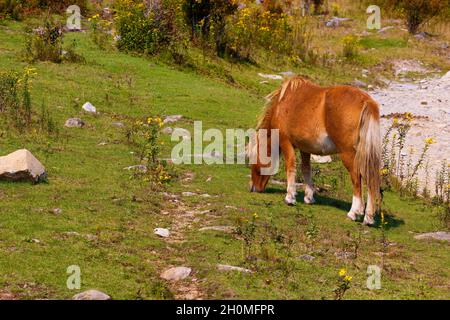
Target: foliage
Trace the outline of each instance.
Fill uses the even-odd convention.
[[[226,35],[226,18],[236,12],[238,8],[238,2],[235,0],[186,0],[182,6],[186,22],[191,28],[191,37],[193,37],[199,33],[202,35],[203,41],[207,41],[210,37],[214,40],[216,54],[220,57],[224,57],[228,48],[228,45]]]
[[[408,30],[411,34],[417,33],[422,25],[433,18],[442,14],[444,15],[449,13],[450,7],[450,0],[383,0],[379,3],[385,8],[390,8],[398,10],[406,19]]]
[[[10,18],[16,20],[21,20],[22,17],[23,7],[22,1],[18,0],[0,0],[0,20],[3,19]]]
[[[177,29],[176,10],[175,1],[169,0],[158,2],[157,8],[147,8],[146,1],[120,0],[114,4],[117,11],[115,19],[115,25],[117,32],[117,47],[121,50],[138,52],[151,55],[159,52],[164,48],[168,48],[179,40],[179,30]]]
[[[64,34],[61,24],[48,18],[44,21],[44,25],[35,29],[28,29],[26,37],[24,54],[27,61],[33,63],[37,61],[49,61],[57,63],[60,63],[64,61],[73,62],[85,62],[85,59],[80,55],[75,52],[76,43],[74,42],[69,46],[63,50],[63,40]]]
[[[357,37],[351,35],[347,35],[342,39],[343,47],[343,55],[346,59],[351,60],[357,57],[358,56],[359,48],[359,41]]]

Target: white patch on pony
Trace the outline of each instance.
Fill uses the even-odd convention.
[[[364,203],[363,203],[361,198],[354,195],[353,194],[352,202],[352,206],[350,210],[347,215],[347,217],[354,221],[358,218],[356,217],[359,216],[364,215]]]
[[[326,134],[324,134],[318,139],[317,144],[318,142],[317,151],[321,152],[316,154],[323,155],[329,155],[337,153],[336,146],[329,136]]]

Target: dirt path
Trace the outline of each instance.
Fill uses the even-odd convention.
[[[411,153],[411,146],[414,150],[412,154],[413,164],[417,160],[422,149],[426,138],[434,138],[437,142],[431,146],[428,153],[429,165],[429,179],[428,186],[431,192],[434,192],[435,172],[441,168],[443,160],[450,160],[450,71],[447,74],[441,77],[430,78],[414,82],[394,82],[390,84],[388,88],[375,90],[369,93],[380,103],[382,116],[386,117],[382,119],[382,135],[392,123],[392,118],[386,116],[393,114],[410,112],[416,117],[414,121],[411,129],[407,136],[404,156],[407,159]],[[423,183],[425,180],[425,169],[419,170],[419,180]]]

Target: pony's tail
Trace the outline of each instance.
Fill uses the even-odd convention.
[[[381,200],[380,188],[381,182],[380,172],[381,160],[381,151],[380,118],[378,105],[372,101],[366,101],[361,114],[359,124],[359,136],[356,151],[355,164],[367,186],[368,193],[371,198],[373,206],[373,215],[380,208]]]

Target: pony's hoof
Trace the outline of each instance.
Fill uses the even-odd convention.
[[[373,218],[368,216],[367,214],[366,214],[363,221],[363,225],[371,226],[375,225],[373,224],[375,223]]]
[[[296,201],[295,196],[289,195],[290,194],[286,195],[285,199],[285,203],[288,205],[296,205]]]
[[[315,197],[304,197],[304,203],[307,204],[314,204],[316,202],[314,198]]]
[[[353,221],[359,220],[357,219],[365,214],[364,213],[352,211],[349,211],[347,215],[347,217]]]
[[[349,212],[348,212],[347,216],[350,220],[355,221],[357,220],[357,214],[355,212],[351,211]]]

